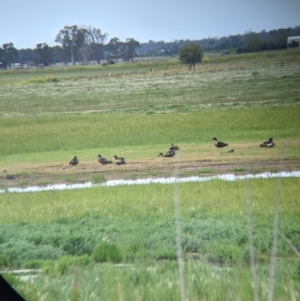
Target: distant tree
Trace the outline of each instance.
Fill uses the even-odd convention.
[[[72,25],[74,26],[66,26],[62,29],[60,31],[57,35],[55,41],[61,44],[66,53],[67,54],[71,56],[71,60],[73,64],[74,66],[77,59],[78,61],[78,52],[79,50],[83,45],[85,41],[86,35],[86,29],[84,28],[80,28],[76,25]]]
[[[45,43],[40,43],[38,44],[37,44],[35,49],[34,50],[36,54],[37,58],[36,60],[38,64],[42,64],[45,66],[49,66],[51,63],[51,50],[47,44]]]
[[[29,48],[25,48],[27,49],[19,49],[18,52],[18,61],[23,64],[26,64],[34,62],[36,59],[36,54],[34,50]]]
[[[252,32],[250,33],[249,33],[247,37],[242,46],[242,50],[243,49],[247,52],[253,52],[261,50],[262,42],[258,34]]]
[[[174,40],[173,44],[172,42],[169,48],[168,47],[168,52],[172,58],[173,56],[174,55],[179,53],[179,51],[178,40]]]
[[[0,62],[2,58],[3,53],[4,55],[4,51],[0,46]]]
[[[122,56],[124,60],[124,61],[128,61],[132,60],[133,61],[134,54],[136,53],[136,48],[140,47],[140,43],[133,38],[128,38],[125,43],[122,44],[121,49]]]
[[[290,28],[286,29],[282,29],[272,30],[269,32],[269,36],[266,40],[267,44],[267,48],[268,50],[281,49],[285,49],[286,47],[286,43],[288,36],[292,36],[291,32],[292,32]]]
[[[216,40],[213,38],[208,38],[209,42],[208,40],[209,48],[214,48]]]
[[[193,66],[193,70],[195,70],[195,67],[196,63],[200,63],[202,62],[203,52],[202,48],[198,45],[192,44],[188,44],[181,49],[179,55],[179,59],[183,64],[187,64],[189,70],[191,70]]]
[[[122,44],[119,39],[120,38],[115,37],[111,39],[108,44],[109,48],[111,51],[117,63],[118,60],[119,52]]]
[[[18,55],[18,50],[14,47],[13,43],[7,43],[2,45],[1,58],[2,63],[8,66],[10,66],[10,64],[17,61]]]
[[[299,47],[299,41],[296,41],[294,40],[288,44],[288,48],[295,48]]]
[[[86,65],[88,64],[91,57],[92,52],[91,48],[89,44],[83,44],[79,50],[78,51],[78,60],[81,61],[82,64]]]
[[[102,59],[103,57],[103,46],[108,35],[107,33],[102,34],[101,30],[97,28],[89,28],[90,36],[90,44],[93,57],[93,59],[97,61],[98,64],[100,64],[101,57]]]
[[[240,47],[242,44],[242,39],[241,35],[230,35],[229,38],[230,43],[229,41],[230,46],[228,47],[236,48]]]
[[[65,52],[62,47],[58,46],[54,46],[52,47],[51,48],[51,59],[52,63],[64,62],[66,61]]]

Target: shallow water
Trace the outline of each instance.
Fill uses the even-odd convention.
[[[241,175],[229,174],[210,176],[197,176],[177,178],[173,177],[167,178],[153,178],[130,180],[111,180],[101,184],[94,184],[90,182],[79,184],[58,184],[43,186],[31,186],[23,188],[15,187],[8,188],[5,190],[1,188],[0,193],[16,193],[35,192],[44,191],[59,190],[78,189],[82,189],[96,187],[109,187],[125,185],[144,185],[153,183],[164,184],[182,183],[197,182],[202,182],[214,180],[233,181],[249,179],[262,179],[277,178],[279,177],[284,178],[288,178],[293,177],[300,178],[300,171],[295,171],[291,172],[286,172],[272,173],[268,172],[257,174],[249,174]]]

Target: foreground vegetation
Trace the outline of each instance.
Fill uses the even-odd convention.
[[[114,300],[118,290],[115,286],[117,282],[123,294],[129,296],[135,292],[146,300],[156,298],[163,301],[165,294],[170,294],[170,299],[180,300],[176,283],[177,271],[176,264],[176,226],[174,218],[174,185],[152,185],[127,187],[97,188],[76,191],[44,192],[29,194],[6,194],[1,197],[1,221],[3,221],[1,232],[1,265],[28,268],[42,268],[43,274],[39,276],[35,286],[36,290],[52,298],[67,299],[72,290],[73,272],[80,273],[80,292],[82,296],[95,295],[95,298]],[[288,296],[299,289],[299,258],[295,257],[294,248],[300,248],[299,226],[300,224],[299,199],[297,195],[299,179],[284,179],[280,184],[276,178],[272,180],[258,180],[231,182],[218,181],[202,183],[179,184],[176,189],[180,203],[181,244],[185,255],[185,267],[187,294],[200,300],[206,296],[207,300],[216,300],[218,293],[231,291],[234,297],[248,298],[252,295],[250,266],[249,239],[249,226],[253,231],[253,243],[257,264],[257,276],[260,280],[258,286],[262,298],[267,292],[262,288],[269,284],[270,261],[273,239],[274,215],[276,211],[276,201],[280,193],[280,206],[279,241],[277,253],[277,267],[276,296]],[[104,241],[107,245],[104,249],[111,245],[116,247],[105,260],[121,262],[126,266],[118,267],[98,263],[96,247]],[[215,278],[225,282],[210,294]],[[57,281],[64,281],[67,290],[56,289]],[[287,278],[290,285],[288,292],[284,288]],[[99,289],[92,285],[98,277]],[[167,290],[160,282],[170,283]],[[251,191],[251,197],[247,198],[246,190]],[[251,217],[252,227],[248,224]],[[153,288],[147,292],[149,285]],[[283,262],[288,265],[283,268]]]
[[[237,56],[204,58],[208,61],[192,73],[172,61],[142,63],[138,65],[117,65],[112,67],[54,70],[0,74],[0,100],[2,107],[0,125],[0,166],[16,176],[12,182],[1,178],[0,188],[52,183],[88,181],[101,182],[107,179],[169,176],[202,175],[228,172],[241,173],[266,171],[299,170],[299,118],[300,108],[298,83],[300,55],[297,49],[290,52],[277,52]],[[298,300],[300,288],[300,268],[299,253],[300,245],[299,178],[284,179],[265,179],[231,182],[217,181],[171,185],[161,184],[94,188],[79,190],[0,194],[0,269],[41,269],[40,274],[31,282],[22,282],[15,276],[5,274],[8,280],[29,300],[182,300],[186,297],[190,300]],[[98,152],[110,158],[115,154],[127,157],[127,166],[101,166],[95,161]],[[215,136],[226,141],[235,149],[234,153],[225,155],[213,147],[211,139]],[[157,158],[158,153],[167,149],[172,141],[182,147],[173,159]],[[257,145],[271,136],[277,142],[274,149],[262,149]],[[68,161],[76,154],[81,162],[74,168],[68,166]],[[274,292],[271,281],[275,281]]]

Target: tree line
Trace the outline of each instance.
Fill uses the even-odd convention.
[[[226,37],[210,37],[199,40],[176,40],[172,42],[156,41],[151,40],[147,43],[142,43],[139,50],[140,53],[155,54],[163,49],[166,55],[178,54],[184,45],[193,44],[199,45],[205,52],[216,51],[232,51],[239,53],[261,51],[284,49],[287,48],[287,38],[291,36],[300,36],[300,25],[299,27],[272,30],[268,32],[264,30],[258,33],[252,32],[251,30],[247,31],[243,34],[234,35],[230,35]],[[294,42],[288,47],[299,47],[299,42]]]
[[[116,37],[113,38],[105,45],[108,35],[107,33],[102,33],[99,28],[73,25],[71,26],[64,26],[55,37],[55,42],[61,45],[52,47],[45,43],[38,43],[34,49],[16,49],[12,43],[3,44],[0,48],[0,61],[3,66],[9,66],[13,63],[17,62],[22,63],[33,63],[36,65],[48,66],[54,63],[67,63],[71,62],[74,66],[77,61],[87,65],[90,61],[94,61],[100,64],[101,59],[106,59],[108,63],[113,63],[121,58],[125,61],[133,60],[136,53],[136,50],[141,44],[133,38],[129,38],[123,41]]]
[[[235,51],[238,53],[282,49],[287,47],[287,38],[290,36],[296,36],[300,35],[300,27],[272,30],[268,32],[264,30],[258,33],[248,31],[241,35],[232,35],[220,38],[216,37],[209,37],[204,39],[191,41],[189,40],[175,40],[171,42],[157,41],[150,40],[148,43],[141,43],[133,38],[129,38],[123,41],[116,37],[111,38],[107,43],[108,34],[102,32],[99,28],[73,25],[63,27],[56,36],[54,41],[60,45],[51,47],[45,43],[38,43],[34,49],[16,49],[13,43],[4,43],[0,49],[0,66],[10,66],[11,63],[32,63],[36,65],[48,66],[55,63],[73,63],[79,62],[86,64],[91,61],[95,61],[99,64],[101,60],[105,60],[109,63],[113,63],[121,59],[128,61],[132,60],[136,55],[145,56],[167,55],[169,56],[178,55],[183,47],[187,45],[194,44],[199,45],[205,52],[214,51]],[[299,47],[299,42],[292,42],[290,47]]]

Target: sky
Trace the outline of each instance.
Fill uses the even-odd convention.
[[[102,33],[108,33],[107,43],[114,36],[124,41],[128,38],[133,38],[142,43],[150,40],[170,42],[176,40],[198,40],[210,37],[223,37],[238,34],[243,34],[247,31],[258,32],[264,30],[269,31],[275,29],[300,26],[300,0],[156,0],[114,0],[110,1],[98,0],[52,0],[48,1],[36,0],[1,0],[0,8],[1,12],[0,25],[0,46],[11,41],[16,49],[27,48],[35,48],[37,43],[46,43],[50,46],[58,45],[55,41],[55,37],[64,26],[68,25],[89,26],[101,29]]]

